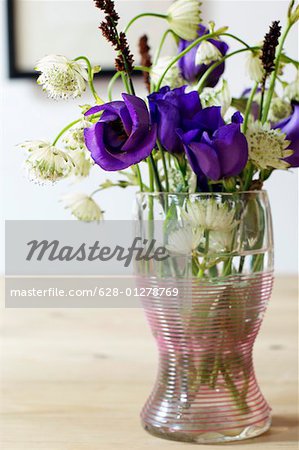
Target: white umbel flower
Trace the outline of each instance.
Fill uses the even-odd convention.
[[[70,174],[74,166],[72,159],[67,153],[59,149],[48,142],[42,141],[28,141],[18,146],[30,152],[30,154],[26,161],[29,170],[33,177],[39,180],[45,181],[45,180],[54,182],[60,179],[64,178]]]
[[[237,220],[234,220],[235,212],[233,209],[229,210],[227,203],[217,203],[213,198],[194,202],[188,201],[187,204],[187,211],[183,209],[181,211],[182,218],[185,224],[194,227],[200,227],[208,231],[227,232],[231,231],[237,224]]]
[[[210,233],[209,238],[209,252],[212,253],[217,253],[230,252],[234,249],[232,249],[233,239],[234,235],[232,231],[214,231]]]
[[[286,135],[280,132],[280,130],[271,128],[269,123],[263,125],[259,122],[255,122],[250,124],[247,130],[246,134],[249,150],[249,158],[258,168],[263,169],[273,168],[278,169],[287,169],[290,165],[285,161],[283,159],[292,155],[293,151],[289,149],[290,141],[286,140]]]
[[[264,75],[264,69],[262,65],[262,62],[260,58],[261,53],[259,52],[248,52],[247,58],[246,61],[246,71],[249,75],[250,79],[258,83],[262,82]]]
[[[195,64],[198,65],[204,64],[205,65],[209,65],[213,62],[215,62],[223,58],[223,56],[219,49],[212,43],[206,40],[202,42],[201,42],[196,53]]]
[[[86,177],[89,175],[90,171],[94,164],[94,161],[91,159],[90,154],[87,150],[81,149],[83,150],[77,149],[75,150],[71,150],[70,153],[73,163],[74,163],[73,174],[74,175],[79,178]]]
[[[74,150],[79,149],[84,149],[86,148],[85,144],[84,135],[84,129],[89,127],[93,124],[92,123],[86,120],[82,119],[83,120],[79,122],[75,125],[66,133],[64,139],[63,137],[63,141],[65,145],[68,149]]]
[[[223,118],[231,106],[232,98],[228,83],[226,80],[221,80],[221,84],[219,88],[204,88],[201,94],[200,93],[200,98],[203,108],[214,106],[221,106],[221,111]]]
[[[181,38],[190,41],[194,40],[198,36],[197,33],[201,19],[201,13],[200,9],[201,3],[197,0],[177,0],[170,6],[167,12],[167,19],[169,24],[169,28]]]
[[[286,98],[287,98],[291,101],[293,101],[294,100],[299,102],[299,71],[298,69],[296,79],[285,88],[285,92],[284,93]]]
[[[172,89],[182,86],[185,83],[181,75],[177,64],[174,64],[168,71],[163,79],[161,86],[168,86]],[[151,81],[156,85],[158,84],[161,77],[165,71],[167,67],[173,58],[169,56],[159,58],[156,64],[152,66],[151,71]]]
[[[50,97],[56,99],[62,98],[63,99],[80,97],[86,88],[86,82],[88,79],[88,74],[85,61],[76,61],[70,60],[64,56],[58,55],[48,55],[40,60],[34,69],[42,73],[38,78],[37,83],[43,86],[43,90],[47,92]]]
[[[197,251],[197,249],[201,242],[203,237],[203,234],[200,228],[194,228],[191,226],[186,226],[175,231],[169,235],[168,244],[166,247],[171,254],[188,256]]]
[[[86,195],[82,193],[74,193],[63,196],[62,200],[63,200],[65,204],[65,208],[70,210],[73,216],[82,221],[88,222],[99,221],[103,219],[103,213],[98,205],[91,197]]]

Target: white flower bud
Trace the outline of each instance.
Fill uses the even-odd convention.
[[[232,98],[227,80],[221,80],[221,84],[219,88],[204,88],[200,96],[201,103],[204,108],[212,106],[221,106],[221,111],[223,118],[231,106]]]
[[[175,63],[168,71],[162,81],[162,86],[168,86],[172,89],[182,86],[184,83],[184,81],[180,74],[179,68]],[[169,56],[164,57],[160,57],[156,64],[152,66],[151,71],[151,81],[156,85],[157,85],[161,77],[165,71],[167,67],[173,58]]]
[[[192,41],[198,37],[197,33],[201,19],[201,13],[200,9],[201,3],[197,0],[176,0],[169,8],[167,14],[167,18],[169,25],[170,29],[176,33],[179,37],[188,41]]]
[[[264,75],[264,69],[262,65],[262,62],[260,58],[260,52],[258,53],[248,52],[246,63],[246,70],[251,80],[252,80],[258,83],[262,82]]]
[[[95,221],[99,221],[103,219],[103,213],[98,205],[91,197],[86,195],[82,193],[75,193],[71,194],[64,195],[62,199],[65,204],[65,208],[70,210],[73,216],[82,221],[89,222]]]
[[[198,65],[204,64],[205,65],[209,65],[212,63],[222,59],[224,57],[223,56],[219,49],[212,43],[206,40],[200,43],[197,51],[195,60],[195,64]]]

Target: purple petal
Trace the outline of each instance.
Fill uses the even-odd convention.
[[[142,142],[149,131],[150,125],[150,119],[148,110],[146,105],[144,101],[137,97],[127,94],[123,94],[124,100],[131,119],[132,125],[131,133],[129,137],[123,147],[121,151],[128,151],[133,150]]]
[[[293,167],[299,167],[299,103],[294,102],[293,105],[294,109],[292,115],[287,119],[275,125],[274,129],[280,129],[282,133],[286,133],[286,139],[291,141],[289,148],[295,152],[290,156],[284,159],[287,162]]]
[[[213,148],[203,143],[192,143],[188,146],[185,147],[186,151],[187,157],[192,168],[195,173],[200,175],[202,172],[208,177],[212,180],[216,181],[220,179],[221,175],[219,160],[217,154]]]
[[[112,101],[114,102],[106,103],[101,105],[97,105],[89,109],[84,115],[87,116],[105,110],[105,111],[109,111],[116,114],[119,114],[120,109],[123,108],[124,104],[124,102],[120,101]]]
[[[196,54],[198,49],[201,44],[199,44],[192,49],[183,57],[179,60],[179,64],[180,70],[184,79],[185,79],[190,83],[194,83],[198,81],[204,74],[207,70],[213,63],[207,66],[203,64],[197,65],[195,64],[196,58]],[[222,63],[211,73],[206,81],[206,86],[210,87],[214,87],[218,82],[220,77],[223,73],[226,65]],[[228,45],[224,42],[219,40],[209,39],[207,40],[212,43],[216,46],[223,56],[227,53],[228,49]],[[180,52],[184,51],[190,44],[191,42],[183,40],[180,40],[178,50]],[[200,25],[198,32],[199,38],[205,34],[209,34],[207,28],[202,25]]]
[[[241,133],[239,124],[230,124],[220,128],[214,135],[214,143],[213,145],[217,152],[221,167],[222,177],[229,177],[238,175],[244,168],[248,160],[248,144],[245,136]]]
[[[233,115],[231,119],[231,122],[237,124],[242,124],[244,121],[243,117],[239,111],[236,111]]]
[[[179,127],[180,121],[180,115],[179,111],[177,107],[162,100],[158,100],[156,103],[158,110],[158,137],[163,147],[169,152],[173,153],[177,152],[182,151],[182,146],[180,141],[175,131]]]
[[[98,122],[93,126],[84,130],[85,140],[86,145],[90,152],[95,163],[105,170],[110,171],[115,171],[122,170],[147,158],[151,152],[155,144],[156,136],[156,131],[155,127],[147,134],[140,147],[131,152],[123,152],[113,153],[105,146],[104,139],[104,134],[105,124]]]
[[[192,120],[183,120],[184,125],[187,129],[191,129],[195,128],[203,130],[201,131],[206,131],[212,134],[221,126],[226,125],[221,115],[221,107],[212,106],[214,107],[209,107],[204,109],[200,111],[194,116]]]

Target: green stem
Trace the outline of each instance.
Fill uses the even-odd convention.
[[[104,103],[97,93],[93,83],[93,72],[91,64],[88,58],[84,56],[80,56],[74,59],[76,60],[73,61],[83,60],[86,62],[88,70],[88,83],[91,91],[96,101],[96,103]]]
[[[163,190],[159,176],[158,170],[154,159],[152,153],[149,155],[149,159],[151,167],[152,168],[155,180],[158,191],[159,192],[163,192]]]
[[[155,17],[165,19],[167,19],[167,15],[155,13],[141,13],[133,18],[127,25],[124,31],[126,34],[130,28],[135,22],[141,18],[146,17]]]
[[[139,71],[146,72],[150,73],[151,72],[151,68],[150,67],[142,66],[134,66],[134,71]]]
[[[240,393],[232,378],[223,361],[220,361],[220,369],[223,376],[225,382],[227,386],[230,390],[232,397],[236,404],[242,411],[246,412],[250,409],[249,408],[246,401],[242,395]]]
[[[284,44],[288,34],[293,24],[289,23],[288,24],[280,40],[280,41],[276,54],[276,58],[275,69],[271,77],[271,79],[265,104],[262,117],[262,123],[265,123],[267,120],[271,104],[272,98],[274,94],[276,82],[277,77],[279,69],[281,55],[282,55]]]
[[[112,96],[112,91],[115,83],[122,74],[122,72],[116,72],[110,80],[107,88],[108,96],[109,101],[112,101],[113,97]],[[134,69],[134,71],[141,71],[149,72],[152,70],[148,67],[142,66],[135,66]],[[128,89],[128,86],[127,87]]]
[[[160,78],[157,86],[156,88],[157,92],[161,87],[163,80],[167,73],[171,68],[178,61],[190,51],[200,43],[204,41],[213,37],[218,36],[218,34],[216,33],[210,33],[199,38],[192,42],[185,50],[180,53],[175,57],[173,59],[168,65],[164,72]]]
[[[131,94],[131,90],[129,85],[126,73],[122,72],[120,72],[121,74],[122,81],[128,94]]]
[[[108,91],[108,98],[111,103],[112,100],[112,90],[117,79],[121,76],[121,72],[116,72],[110,80],[108,86],[107,93]]]
[[[248,48],[250,48],[250,46],[244,41],[238,37],[230,33],[224,33],[220,35],[222,36],[226,36],[231,38],[237,41],[243,45]]]
[[[284,54],[281,54],[280,60],[283,62],[292,64],[298,69],[299,67],[299,61],[297,61],[291,58]]]
[[[174,32],[172,30],[168,29],[169,30],[166,30],[162,37],[160,44],[155,54],[154,61],[154,65],[156,64],[159,58],[164,45],[167,37],[170,34],[172,34],[176,41],[176,36]]]
[[[95,190],[88,196],[91,197],[92,197],[99,192],[103,190],[102,188],[99,188]]]
[[[140,169],[139,164],[136,164],[135,168],[136,167],[137,176],[140,188],[140,192],[143,192],[143,185],[141,173]]]
[[[265,96],[266,86],[266,79],[264,79],[261,90],[261,96],[260,105],[259,118],[260,122],[262,120],[264,105]]]
[[[58,141],[64,133],[74,126],[76,124],[82,121],[82,119],[77,119],[69,124],[61,130],[59,134],[58,134],[54,140],[52,145],[55,146]]]
[[[248,127],[248,123],[251,112],[252,102],[253,104],[254,97],[256,93],[259,83],[256,83],[252,90],[249,98],[247,102],[246,108],[244,116],[243,131],[244,135],[246,132]]]
[[[245,192],[248,191],[252,182],[252,180],[254,173],[254,169],[255,171],[253,164],[249,162],[248,164],[248,168],[247,166],[245,176],[243,187],[243,188]]]
[[[165,177],[165,181],[166,191],[168,193],[170,192],[169,185],[168,173],[167,168],[165,153],[165,152],[161,145],[159,141],[157,141],[157,144],[159,149],[161,153],[162,159],[163,168]]]
[[[261,48],[259,47],[245,47],[247,48],[237,50],[224,56],[224,57],[214,63],[205,73],[200,80],[197,86],[196,87],[196,88],[200,93],[203,88],[207,79],[210,75],[218,66],[231,57],[244,52],[249,51],[253,51],[258,50]]]

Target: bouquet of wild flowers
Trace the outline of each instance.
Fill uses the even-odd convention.
[[[52,142],[30,141],[20,144],[29,154],[26,162],[31,174],[40,180],[58,181],[67,177],[88,177],[93,164],[106,171],[119,171],[123,178],[116,183],[106,180],[92,195],[70,194],[66,197],[67,206],[79,220],[91,221],[101,219],[103,213],[93,198],[96,193],[111,187],[139,186],[140,192],[234,192],[260,189],[275,169],[299,167],[299,63],[285,54],[284,45],[289,32],[299,18],[299,7],[292,1],[289,8],[286,28],[282,33],[279,22],[274,22],[261,45],[251,46],[228,31],[227,27],[216,29],[214,22],[206,26],[201,23],[200,4],[197,0],[176,0],[165,14],[144,13],[132,19],[124,31],[118,29],[119,18],[112,0],[97,0],[94,5],[106,15],[100,27],[102,33],[115,49],[117,55],[115,63],[116,73],[111,79],[108,90],[109,102],[104,103],[96,91],[93,80],[100,67],[92,67],[87,57],[81,56],[73,60],[57,55],[46,56],[37,63],[36,70],[41,72],[38,82],[51,98],[76,98],[85,92],[87,82],[96,106],[84,105],[79,118],[65,127]],[[168,22],[168,30],[163,34],[160,46],[152,59],[147,35],[140,38],[141,65],[135,65],[127,40],[126,34],[135,21],[146,16],[154,16]],[[245,91],[240,99],[231,98],[228,82],[222,78],[227,60],[241,52],[247,55],[247,69],[254,85]],[[145,100],[136,95],[132,75],[136,70],[143,73],[149,95]],[[161,56],[168,35],[177,45],[177,56]],[[121,76],[125,90],[121,100],[112,100],[113,84]],[[284,65],[293,65],[296,71],[294,83],[289,84],[283,80]],[[241,48],[230,53],[227,42],[230,38],[239,42]],[[144,172],[148,165],[148,177]]]
[[[119,18],[112,0],[97,0],[94,5],[106,15],[100,26],[103,36],[111,43],[117,54],[115,62],[116,72],[109,83],[108,92],[109,101],[105,103],[94,88],[94,75],[101,71],[99,66],[93,67],[85,55],[71,60],[63,56],[50,55],[37,63],[36,70],[41,72],[38,81],[51,98],[74,98],[83,94],[88,83],[95,105],[83,105],[79,118],[66,126],[52,142],[30,141],[21,145],[29,154],[26,162],[31,174],[36,178],[53,182],[70,177],[87,177],[94,165],[97,170],[120,172],[121,178],[118,182],[106,181],[91,194],[69,194],[65,197],[66,205],[77,219],[88,221],[101,220],[103,213],[93,197],[102,190],[112,187],[138,186],[141,193],[159,193],[157,199],[168,193],[180,194],[207,193],[206,198],[197,203],[189,201],[181,205],[163,204],[165,216],[164,230],[172,230],[167,239],[167,248],[174,255],[192,254],[192,273],[199,280],[209,276],[215,277],[242,274],[246,256],[241,257],[236,268],[233,254],[238,233],[247,236],[245,254],[258,245],[262,246],[264,224],[261,203],[247,202],[245,210],[241,201],[238,208],[228,202],[215,202],[212,193],[236,193],[260,190],[274,170],[299,167],[299,62],[289,57],[284,50],[286,40],[291,29],[299,19],[299,6],[292,0],[288,9],[286,29],[282,30],[278,21],[273,22],[261,45],[250,45],[224,27],[217,29],[213,22],[207,26],[201,23],[200,4],[197,0],[176,0],[165,14],[144,13],[132,19],[123,32],[118,29]],[[239,346],[221,352],[226,337],[232,342],[231,333],[240,345],[257,327],[258,316],[247,319],[253,323],[243,327],[244,309],[242,304],[252,294],[252,286],[244,281],[241,299],[239,288],[226,284],[219,297],[204,311],[203,322],[216,321],[220,331],[214,336],[218,346],[214,352],[210,349],[205,353],[201,366],[193,371],[192,397],[202,383],[214,389],[221,374],[238,407],[248,412],[246,400],[249,379]],[[167,20],[168,27],[153,58],[150,52],[149,37],[142,36],[139,43],[141,64],[136,66],[125,34],[136,21],[147,16],[156,16],[158,20]],[[227,80],[223,78],[226,61],[243,52],[252,84],[240,98],[232,98]],[[132,75],[135,71],[143,73],[148,95],[145,100],[136,94]],[[177,46],[177,56],[162,56],[166,38],[172,38]],[[118,77],[122,80],[124,88],[122,99],[113,100],[113,86]],[[284,82],[284,69],[287,64],[293,66],[296,72],[295,80],[291,83]],[[261,272],[264,254],[256,254],[252,260],[252,272]],[[170,275],[183,276],[185,268],[167,261]],[[234,378],[240,371],[244,371],[244,388],[240,390]],[[260,225],[239,230],[240,224],[250,222],[251,215]],[[237,41],[240,48],[230,53],[228,39]],[[171,221],[181,220],[180,229],[171,229]],[[149,203],[149,220],[154,218],[153,205]],[[229,305],[227,318],[222,311],[223,304]],[[235,319],[229,316],[232,306],[236,308]],[[260,228],[260,236],[250,233]]]

